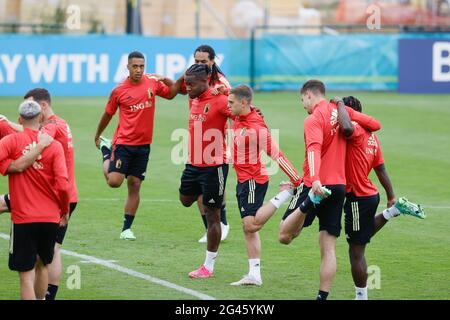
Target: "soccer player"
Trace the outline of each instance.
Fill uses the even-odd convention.
[[[69,214],[69,192],[68,177],[63,148],[59,142],[53,141],[43,152],[36,162],[30,167],[22,172],[9,175],[9,186],[12,205],[11,218],[13,223],[10,242],[9,269],[19,272],[21,299],[45,299],[46,292],[48,287],[48,264],[52,263],[57,230],[60,223],[66,224]],[[25,131],[9,135],[0,141],[0,162],[17,160],[21,155],[30,151],[36,144],[43,116],[39,104],[33,101],[25,101],[19,107],[20,121]]]
[[[352,96],[342,99],[336,98],[332,99],[338,106],[338,119],[340,128],[347,139],[346,167],[346,199],[344,207],[345,219],[345,231],[349,248],[349,255],[352,275],[355,286],[355,300],[368,300],[367,279],[367,265],[365,257],[365,249],[371,238],[377,232],[392,218],[402,214],[411,215],[421,219],[425,219],[425,214],[420,206],[410,202],[402,197],[396,200],[392,185],[384,164],[382,152],[378,138],[375,134],[363,128],[356,122],[351,121],[345,106],[349,106],[356,111],[362,112],[362,106],[359,100]],[[387,209],[375,216],[380,199],[377,188],[368,177],[373,168],[379,181],[385,190],[387,198]]]
[[[228,170],[226,159],[225,125],[231,114],[227,106],[227,95],[213,95],[208,80],[210,69],[206,64],[194,64],[185,73],[186,86],[189,97],[189,106],[190,110],[189,119],[189,159],[181,178],[180,193],[180,201],[184,206],[189,207],[202,195],[202,199],[207,221],[207,248],[205,262],[200,268],[188,274],[192,278],[208,278],[213,276],[214,265],[221,237],[220,212],[223,202]]]
[[[261,285],[262,281],[260,269],[261,242],[258,232],[267,220],[261,221],[261,216],[270,217],[277,208],[270,203],[263,208],[264,199],[269,183],[269,178],[266,167],[261,161],[261,151],[265,151],[279,166],[289,178],[294,187],[299,187],[301,180],[297,172],[273,140],[263,118],[252,107],[252,89],[244,84],[231,89],[228,98],[228,104],[234,117],[233,132],[233,147],[232,151],[233,159],[233,165],[236,171],[238,181],[236,189],[237,200],[242,220],[244,235],[249,263],[249,273],[240,280],[230,284],[235,286],[244,285]],[[267,214],[267,210],[271,211],[270,216]]]
[[[279,238],[281,243],[288,244],[299,235],[303,227],[310,226],[316,215],[319,220],[319,241],[321,254],[320,281],[319,292],[317,296],[317,300],[326,300],[336,272],[336,241],[340,234],[342,209],[345,196],[345,166],[346,140],[343,134],[339,132],[337,106],[325,100],[325,86],[320,80],[308,80],[301,89],[302,102],[309,115],[304,120],[305,159],[303,167],[303,184],[294,191],[294,195],[280,225]],[[348,108],[350,117],[371,131],[377,131],[380,127],[379,122],[372,118]],[[331,191],[331,195],[325,199],[321,199],[328,195],[327,189]]]
[[[113,188],[117,188],[121,186],[125,178],[127,179],[128,195],[124,210],[124,221],[120,239],[131,240],[136,239],[131,227],[139,205],[141,184],[145,177],[153,135],[155,104],[155,96],[167,98],[169,94],[169,88],[154,77],[144,74],[145,62],[143,54],[139,52],[131,52],[128,57],[128,66],[129,76],[113,89],[98,126],[95,138],[95,144],[101,151],[103,155],[103,171],[108,185]],[[112,142],[100,136],[109,123],[118,108],[119,110],[119,123]]]
[[[64,150],[65,160],[69,178],[69,185],[70,217],[78,204],[77,188],[74,169],[74,149],[71,130],[67,122],[55,114],[52,107],[51,95],[45,88],[36,88],[28,91],[23,98],[35,101],[41,106],[43,118],[42,128],[41,131],[47,133],[62,145]],[[62,262],[60,250],[68,228],[68,224],[58,227],[54,253],[54,258],[52,262],[49,266],[49,285],[46,297],[46,300],[54,300],[59,286],[62,269]],[[22,127],[18,124],[9,121],[9,125],[16,130],[22,131]],[[4,200],[9,200],[6,194]],[[10,201],[6,202],[10,207]]]
[[[211,93],[214,95],[223,94],[228,95],[231,86],[224,74],[215,62],[216,54],[214,49],[208,45],[202,45],[194,50],[194,60],[196,64],[206,64],[211,68],[211,72],[208,78],[208,82],[211,88]],[[159,79],[169,86],[171,90],[169,97],[172,98],[179,94],[187,95],[185,79],[184,73],[174,84],[172,80],[160,75],[156,75]],[[226,206],[225,201],[221,209],[221,224],[222,234],[221,239],[222,241],[227,238],[229,231],[229,226],[226,215]],[[207,243],[207,221],[205,215],[205,210],[202,203],[202,198],[201,194],[197,200],[197,204],[206,230],[205,234],[199,239],[199,243]],[[227,122],[225,126],[227,129]]]

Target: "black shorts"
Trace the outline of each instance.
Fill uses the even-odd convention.
[[[11,212],[11,206],[9,194],[5,194],[4,196],[4,200],[8,209],[8,212]]]
[[[316,216],[319,218],[319,231],[325,230],[330,234],[339,237],[342,226],[341,225],[342,212],[345,195],[345,185],[326,185],[327,188],[331,190],[332,194],[309,212],[308,212],[304,222],[303,227],[309,227],[313,222]],[[293,212],[297,209],[306,198],[311,187],[306,187],[302,185],[297,188],[293,197],[283,217],[283,221]]]
[[[109,168],[109,172],[116,172],[120,173],[125,174],[126,177],[131,176],[136,177],[144,181],[147,168],[150,152],[150,145],[141,145],[137,146],[123,145],[117,144],[119,145],[113,145],[112,149],[111,160]]]
[[[67,225],[63,227],[59,226],[57,231],[56,238],[56,242],[61,245],[63,243],[68,226],[68,224],[65,224]],[[77,205],[76,201],[72,203],[70,203],[70,218]]]
[[[268,187],[268,182],[261,184],[256,183],[253,179],[242,183],[238,183],[236,187],[236,194],[238,206],[241,215],[241,219],[247,216],[254,216],[259,208],[264,204],[264,200]]]
[[[185,169],[183,172],[181,178],[181,184],[179,190],[180,194],[188,196],[193,196],[198,197],[199,195],[203,195],[203,205],[215,208],[221,208],[224,200],[224,195],[228,171],[228,164],[223,164],[218,166],[208,167],[198,167],[188,164],[187,163]]]
[[[352,244],[363,245],[369,243],[375,229],[375,216],[380,200],[379,194],[363,197],[357,197],[352,194],[347,194],[344,207],[345,219],[345,230],[347,241]]]
[[[53,259],[56,234],[59,225],[56,223],[26,223],[24,224],[12,224],[10,243],[9,268],[14,271],[23,272],[30,271],[35,267],[36,261],[36,257],[38,254],[44,265],[50,264]]]

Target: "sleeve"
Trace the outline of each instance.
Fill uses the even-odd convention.
[[[69,213],[69,188],[68,173],[65,160],[64,152],[62,146],[58,141],[52,142],[54,150],[53,168],[53,172],[55,179],[55,188],[58,193],[60,204],[60,206],[62,213]]]
[[[155,85],[156,87],[155,94],[163,98],[167,98],[170,94],[170,89],[167,85],[160,81],[156,81]]]
[[[187,94],[187,90],[185,81],[183,80],[181,84],[180,90],[179,90],[181,94],[185,95]]]
[[[259,135],[258,140],[260,148],[262,148],[270,158],[277,162],[279,166],[283,171],[289,178],[292,184],[296,187],[301,184],[301,179],[297,171],[279,148],[275,141],[274,142],[267,127],[260,127],[258,131]]]
[[[352,121],[356,121],[359,124],[364,128],[371,132],[377,131],[381,129],[381,123],[376,119],[372,117],[356,111],[350,107],[346,107],[346,109]]]
[[[0,173],[1,175],[6,176],[7,175],[7,171],[9,167],[9,165],[14,161],[11,159],[6,159],[1,161],[0,162]]]
[[[8,136],[0,140],[0,163],[2,163],[2,168],[3,166],[5,161],[12,157],[13,153],[14,138],[12,135],[8,135]],[[8,161],[8,165],[9,167],[9,163],[12,161]],[[2,173],[4,176],[3,172]]]
[[[105,113],[106,113],[112,116],[113,115],[115,114],[117,110],[119,105],[117,97],[117,88],[115,88],[111,93],[109,99],[105,108]]]
[[[321,157],[321,153],[323,141],[323,124],[316,117],[312,116],[308,116],[304,122],[304,128],[306,148],[307,154],[308,164],[310,175],[312,181],[320,180]]]
[[[373,168],[377,167],[380,165],[384,164],[384,160],[380,144],[377,136],[373,134],[373,138],[374,137],[377,144],[375,158],[374,156]]]

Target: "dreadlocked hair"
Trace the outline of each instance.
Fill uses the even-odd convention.
[[[207,78],[211,72],[211,68],[207,65],[205,64],[194,64],[188,68],[185,74],[187,75],[185,76],[195,76],[198,78],[202,77]]]
[[[211,68],[211,77],[209,83],[210,86],[213,85],[219,81],[219,77],[220,75],[225,76],[221,69],[219,68],[215,62],[214,63]],[[195,50],[194,54],[194,56],[196,52],[204,52],[208,53],[208,57],[210,60],[214,60],[216,56],[216,54],[214,50],[211,46],[207,45],[201,45]]]
[[[343,97],[343,101],[345,105],[350,107],[356,111],[361,112],[362,112],[362,105],[360,101],[356,98],[353,96]]]

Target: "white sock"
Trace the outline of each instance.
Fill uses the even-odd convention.
[[[291,188],[290,190],[285,190],[281,192],[271,199],[270,201],[277,209],[292,196],[292,194],[293,192]]]
[[[399,215],[400,215],[400,211],[394,206],[391,207],[386,209],[382,211],[383,216],[386,220],[390,220],[390,219]]]
[[[368,291],[367,286],[363,288],[360,288],[355,286],[355,300],[368,300]]]
[[[213,272],[214,268],[215,259],[216,259],[218,252],[214,252],[206,251],[206,256],[205,260],[204,265],[208,271]]]
[[[249,274],[258,280],[261,281],[260,264],[260,259],[249,259]]]

